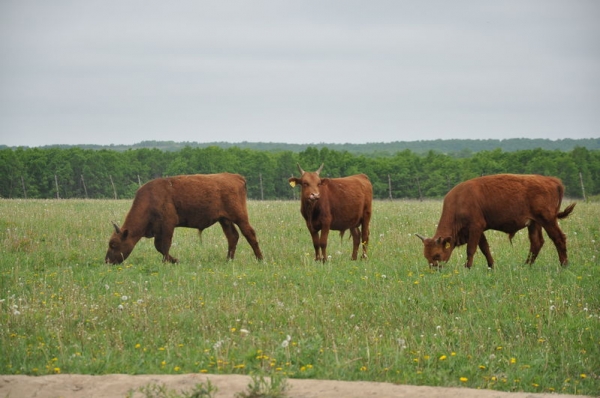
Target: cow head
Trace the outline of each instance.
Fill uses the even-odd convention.
[[[109,241],[109,246],[105,258],[105,262],[109,264],[120,264],[129,256],[133,249],[136,242],[130,238],[129,232],[127,229],[121,230],[116,223],[112,222],[115,230]]]
[[[430,238],[426,238],[418,234],[415,235],[422,240],[424,245],[424,249],[423,253],[428,262],[431,267],[438,267],[440,262],[447,262],[450,257],[454,247],[451,237],[447,237],[445,238],[439,237],[435,239]]]
[[[298,163],[298,168],[301,174],[300,178],[291,177],[289,180],[290,185],[293,187],[300,184],[302,192],[301,195],[302,201],[308,201],[312,203],[316,202],[320,197],[320,188],[322,184],[326,183],[327,179],[322,179],[319,175],[323,168],[324,164],[323,164],[314,172],[305,172]]]

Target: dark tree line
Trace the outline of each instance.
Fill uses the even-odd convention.
[[[66,148],[6,148],[0,150],[0,197],[8,198],[132,198],[140,185],[154,178],[181,174],[231,172],[246,176],[249,199],[292,199],[297,193],[286,183],[289,176],[298,174],[297,162],[306,170],[314,170],[324,163],[323,176],[338,177],[361,173],[367,174],[374,185],[374,194],[377,199],[397,198],[442,198],[456,183],[482,175],[505,173],[553,175],[562,179],[569,197],[595,196],[600,194],[600,151],[577,147],[569,151],[535,149],[507,152],[498,149],[473,153],[468,156],[449,155],[431,151],[420,155],[407,149],[388,156],[367,156],[324,148],[310,147],[301,152],[285,151],[261,151],[236,147],[224,148],[214,146],[203,148],[185,147],[177,152],[146,148],[123,151],[82,149],[77,147]]]

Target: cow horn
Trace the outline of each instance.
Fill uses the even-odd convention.
[[[112,224],[117,234],[120,234],[121,232],[121,231],[118,225],[113,221],[112,220]]]
[[[317,175],[319,175],[323,168],[324,164],[323,162],[316,172]]]
[[[426,238],[422,236],[419,234],[415,234],[415,236],[416,236],[422,240],[423,242]]]
[[[303,175],[305,172],[301,167],[298,162],[297,165],[297,166],[299,170],[301,175]]]

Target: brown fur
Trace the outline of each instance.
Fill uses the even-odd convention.
[[[322,178],[318,175],[322,169],[323,165],[315,172],[306,172],[298,165],[301,174],[300,178],[293,177],[289,179],[290,184],[301,186],[301,213],[305,220],[312,239],[315,252],[315,260],[326,261],[327,255],[326,250],[329,230],[338,230],[343,237],[344,230],[350,230],[353,240],[352,260],[357,260],[358,246],[362,241],[362,258],[367,258],[367,249],[369,238],[369,226],[372,210],[372,186],[367,176],[362,174],[341,178]]]
[[[257,259],[263,259],[254,230],[249,223],[246,202],[246,183],[243,177],[236,174],[223,173],[208,175],[184,175],[152,180],[138,189],[131,208],[122,227],[115,226],[115,231],[109,241],[109,246],[105,259],[108,264],[121,263],[128,257],[137,243],[142,237],[153,238],[155,247],[163,256],[163,261],[178,262],[169,253],[175,227],[195,228],[201,231],[219,222],[228,241],[227,259],[233,259],[239,235],[233,223],[237,225],[251,246]]]
[[[568,265],[566,237],[560,228],[557,220],[567,217],[573,210],[575,203],[568,206],[564,211],[560,212],[564,191],[562,183],[558,178],[533,175],[500,174],[471,179],[459,184],[448,193],[444,200],[442,213],[434,238],[424,238],[418,235],[424,243],[424,255],[431,266],[438,266],[439,261],[447,262],[455,246],[467,244],[467,269],[472,266],[474,255],[478,246],[487,259],[488,267],[492,268],[494,263],[484,232],[489,229],[505,232],[512,238],[516,232],[526,227],[528,228],[530,248],[526,263],[533,264],[544,243],[542,228],[546,231],[556,247],[561,265]]]

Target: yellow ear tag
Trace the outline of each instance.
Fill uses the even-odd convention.
[[[445,249],[449,249],[451,246],[449,242],[448,241],[445,245]]]
[[[289,183],[291,187],[295,187],[296,183],[296,182],[292,180],[292,181],[289,182]]]

